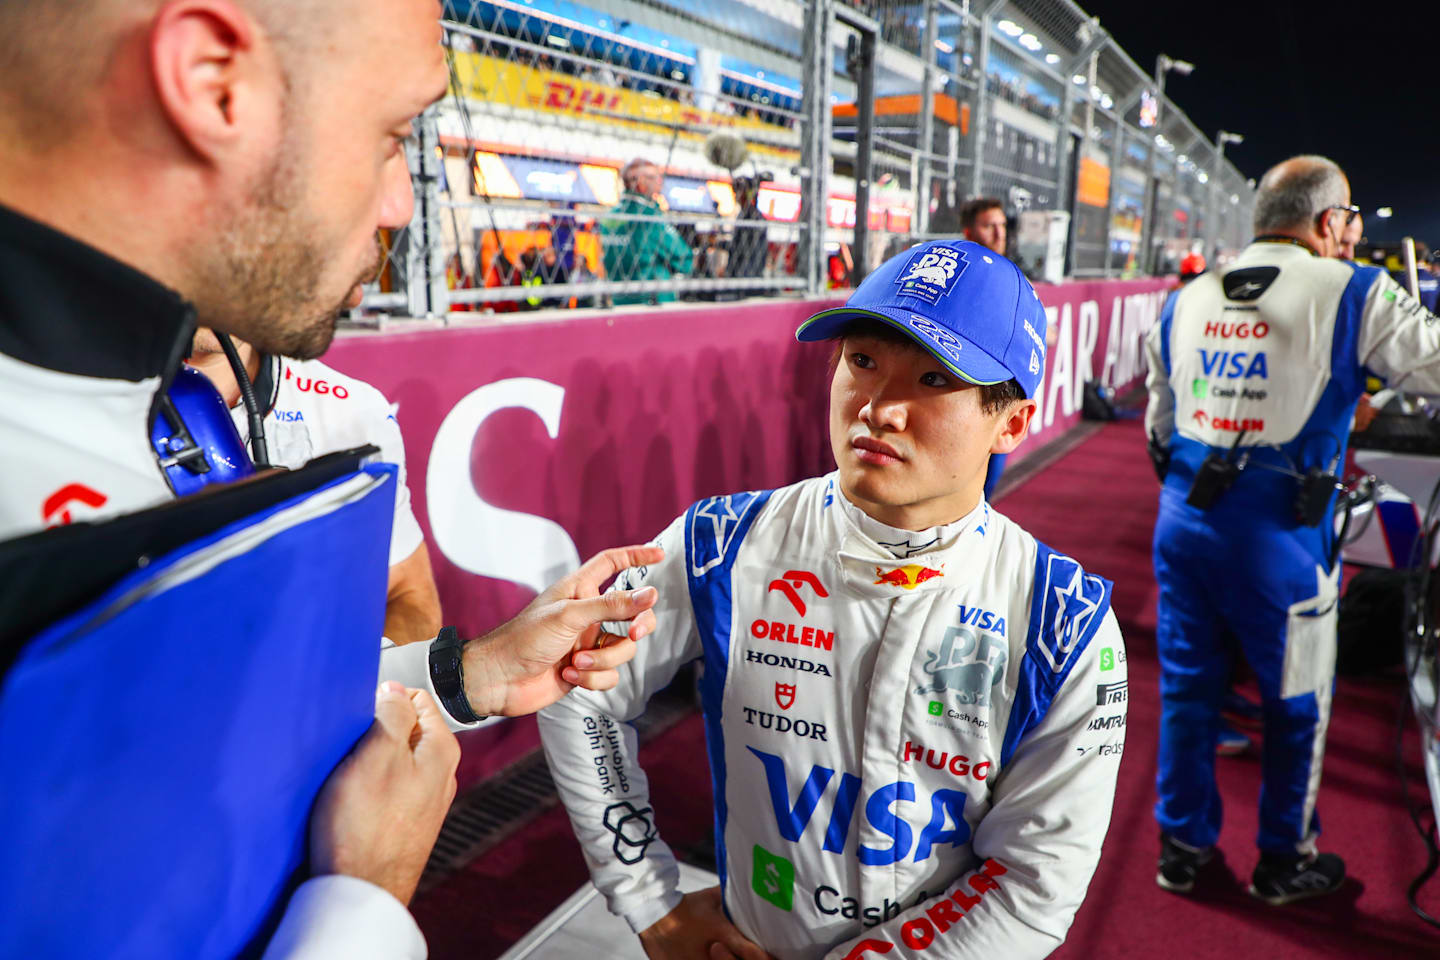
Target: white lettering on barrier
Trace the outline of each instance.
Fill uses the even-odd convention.
[[[1113,388],[1118,383],[1124,382],[1118,375],[1122,336],[1122,323],[1123,297],[1116,296],[1112,300],[1106,346],[1106,353],[1099,381],[1104,385]]]
[[[449,561],[471,573],[513,582],[538,592],[579,567],[579,554],[570,536],[561,525],[545,518],[493,506],[480,499],[471,478],[471,455],[477,430],[491,414],[507,408],[523,408],[540,418],[552,440],[558,435],[565,388],[537,378],[512,378],[484,385],[462,398],[444,418],[433,441],[426,474],[427,509],[434,541]]]
[[[1067,302],[1061,307],[1050,375],[1050,383],[1046,391],[1045,425],[1049,428],[1057,414],[1055,401],[1057,396],[1061,399],[1064,417],[1072,415],[1076,408],[1075,399],[1073,346],[1074,342],[1071,304]]]
[[[1167,291],[1159,290],[1125,296],[1116,296],[1112,301],[1104,361],[1099,379],[1102,384],[1114,388],[1123,387],[1147,372],[1146,358],[1141,344],[1157,319]]]
[[[1045,413],[1048,406],[1046,401],[1047,385],[1050,378],[1050,369],[1053,365],[1053,347],[1047,354],[1046,370],[1042,372],[1042,376],[1036,388],[1034,396],[1037,406],[1031,420],[1028,436],[1033,437],[1042,432],[1046,425]],[[1058,307],[1045,306],[1047,339],[1053,337],[1059,313]]]
[[[1074,374],[1074,390],[1072,400],[1072,409],[1081,409],[1083,404],[1084,384],[1094,378],[1093,365],[1093,355],[1098,339],[1100,310],[1098,300],[1085,300],[1080,305],[1076,332]]]

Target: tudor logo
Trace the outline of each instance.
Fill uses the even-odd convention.
[[[784,573],[780,579],[773,580],[769,585],[768,590],[781,592],[801,616],[805,615],[807,607],[799,592],[800,588],[809,586],[820,598],[828,598],[829,594],[815,575],[807,571],[789,570]]]
[[[796,684],[775,683],[775,700],[780,709],[787,710],[794,704],[796,695]]]

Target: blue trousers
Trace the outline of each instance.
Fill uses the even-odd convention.
[[[1334,678],[1337,577],[1328,567],[1326,532],[1252,516],[1199,511],[1183,502],[1183,492],[1164,489],[1152,547],[1159,588],[1157,644],[1161,670],[1161,711],[1155,816],[1162,830],[1194,848],[1212,847],[1218,839],[1223,814],[1214,769],[1220,704],[1228,685],[1233,650],[1223,640],[1224,627],[1233,632],[1261,687],[1264,733],[1258,847],[1267,853],[1310,853],[1320,830],[1316,804]]]

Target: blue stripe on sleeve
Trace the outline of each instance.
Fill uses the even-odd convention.
[[[1345,400],[1352,401],[1364,392],[1365,375],[1360,365],[1358,340],[1366,302],[1371,289],[1385,273],[1379,267],[1356,267],[1342,295],[1336,317],[1332,345],[1331,368],[1332,380],[1340,385]]]
[[[744,538],[771,495],[771,490],[714,497],[694,504],[686,511],[685,534],[686,558],[690,598],[702,646],[704,669],[699,685],[715,799],[716,862],[722,893],[728,877],[724,835],[728,811],[722,713],[722,700],[728,668],[732,614],[732,567]]]
[[[1075,560],[1057,552],[1042,543],[1038,543],[1030,622],[1025,653],[1020,663],[1017,688],[1002,747],[1000,767],[1006,766],[1027,733],[1042,723],[1056,695],[1095,634],[1109,609],[1112,583],[1085,572]]]

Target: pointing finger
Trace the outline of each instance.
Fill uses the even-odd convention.
[[[626,569],[659,563],[664,557],[664,549],[654,545],[632,545],[605,550],[586,561],[572,576],[583,588],[595,591],[610,578]]]
[[[659,595],[654,587],[648,586],[634,591],[612,591],[602,596],[581,600],[560,601],[563,605],[561,612],[562,620],[568,628],[578,633],[593,625],[609,621],[629,621],[655,605]]]

